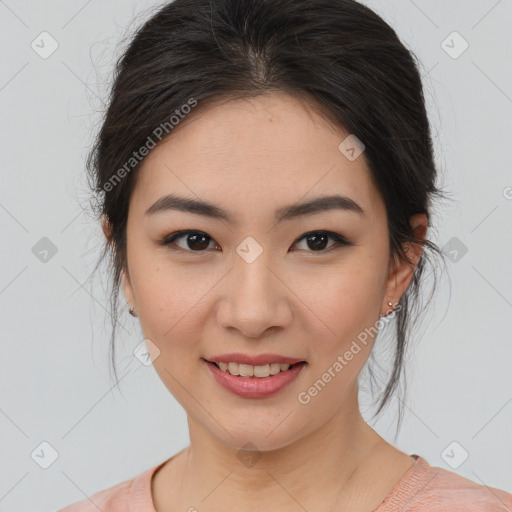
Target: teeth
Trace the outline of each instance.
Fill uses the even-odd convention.
[[[221,361],[218,365],[222,371],[226,371],[233,375],[245,377],[268,377],[271,375],[275,375],[281,372],[289,369],[290,365],[288,364],[273,363],[264,365],[256,365],[256,366],[231,362],[227,363]]]
[[[254,366],[243,364],[239,364],[238,367],[238,371],[240,376],[245,377],[250,377],[254,375]]]
[[[278,363],[274,363],[270,364],[270,374],[273,375],[274,375],[280,372],[280,364]]]
[[[228,372],[232,374],[233,375],[239,375],[239,367],[238,363],[228,363]]]
[[[254,366],[253,369],[253,375],[256,377],[268,377],[270,374],[270,366],[271,365],[267,364],[266,365],[258,366]]]

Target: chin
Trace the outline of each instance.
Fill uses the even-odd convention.
[[[239,427],[233,427],[232,423],[229,427],[225,426],[229,434],[221,428],[216,428],[216,433],[211,433],[216,437],[218,441],[238,451],[243,450],[261,452],[268,452],[281,449],[293,443],[300,435],[292,436],[290,430],[278,422],[276,422],[277,428],[275,426],[269,427],[267,423],[258,429],[253,423],[248,429],[246,421]]]

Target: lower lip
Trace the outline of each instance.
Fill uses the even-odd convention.
[[[299,363],[294,365],[287,370],[273,376],[265,377],[261,378],[257,377],[247,377],[235,376],[219,368],[213,363],[205,361],[213,376],[218,383],[226,389],[239,396],[250,398],[261,398],[270,396],[278,392],[290,384],[298,375],[306,363]]]

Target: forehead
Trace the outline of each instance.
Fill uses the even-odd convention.
[[[263,209],[267,203],[277,206],[328,194],[337,193],[351,197],[367,211],[375,209],[380,199],[374,186],[363,154],[351,161],[338,147],[350,133],[341,127],[334,126],[313,108],[291,96],[273,93],[255,97],[199,106],[158,145],[148,155],[142,163],[133,196],[134,200],[147,206],[164,194],[178,192],[228,206],[234,214],[243,215],[245,210]]]

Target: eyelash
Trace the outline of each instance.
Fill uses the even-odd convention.
[[[304,234],[294,242],[294,245],[307,238],[308,236],[321,234],[327,236],[335,241],[335,243],[326,249],[323,249],[318,251],[306,250],[306,252],[317,253],[327,253],[334,249],[340,248],[343,246],[353,246],[354,244],[339,234],[329,231],[321,230],[316,231],[311,231]],[[180,247],[170,247],[178,239],[190,234],[196,234],[203,235],[211,241],[215,240],[204,232],[195,230],[179,230],[168,235],[156,244],[169,247],[172,250],[179,252],[196,253],[205,253],[207,249],[203,250],[195,251],[188,249],[184,249]]]

